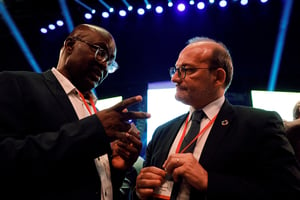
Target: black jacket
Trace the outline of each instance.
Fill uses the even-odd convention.
[[[110,144],[102,125],[98,118],[94,114],[79,121],[68,97],[51,71],[50,70],[41,74],[30,72],[0,72],[0,79],[0,130],[0,199],[53,199],[57,200],[64,199],[68,199],[72,200],[81,199],[87,200],[92,199],[100,200],[100,180],[93,159],[106,153],[111,154]],[[118,191],[125,174],[121,172],[112,171],[112,178],[114,191]]]

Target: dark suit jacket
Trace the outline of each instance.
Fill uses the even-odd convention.
[[[106,153],[111,153],[109,140],[99,119],[94,115],[88,117],[79,121],[77,116],[68,97],[51,71],[39,74],[30,72],[0,72],[0,79],[0,188],[0,200],[11,199],[82,199],[86,200],[91,199],[100,199],[100,179],[97,173],[94,161],[95,158]],[[114,189],[117,191],[122,182],[122,178],[125,174],[121,172],[112,171],[112,178]]]
[[[266,199],[270,200],[275,199],[300,199],[300,176],[299,167],[296,162],[294,152],[284,133],[283,124],[281,119],[277,113],[239,106],[233,106],[226,100],[219,113],[208,137],[199,161],[202,166],[208,171],[208,191],[204,194],[192,188],[190,199],[231,199],[248,200]],[[162,167],[163,163],[166,159],[170,148],[180,127],[185,121],[187,114],[185,114],[164,124],[157,128],[147,148],[145,166],[153,166]],[[228,120],[228,124],[224,126],[223,120]]]

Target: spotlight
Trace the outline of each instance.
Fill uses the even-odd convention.
[[[222,0],[219,2],[219,6],[222,7],[226,7],[227,5],[227,1],[226,0]]]
[[[146,10],[147,8],[148,10],[152,8],[152,5],[147,1],[149,0],[144,0],[146,6]]]
[[[103,13],[102,11],[102,17],[104,18],[108,18],[110,14],[108,12],[104,11]]]
[[[261,0],[261,3],[267,3],[269,1],[267,0]]]
[[[49,24],[48,27],[50,30],[54,30],[56,28],[54,24]]]
[[[48,32],[46,28],[41,28],[40,31],[41,33],[46,34]]]
[[[125,10],[120,10],[119,13],[120,16],[123,17],[127,15],[125,14],[127,14]]]
[[[162,14],[163,10],[162,6],[157,6],[155,9],[156,13],[160,14],[161,12]]]
[[[140,15],[144,15],[145,14],[145,10],[143,8],[139,8],[137,11],[138,14]]]
[[[133,7],[125,0],[122,0],[122,1],[127,7],[127,9],[128,11],[132,11]]]
[[[89,11],[90,13],[95,14],[96,10],[94,9],[93,9],[79,0],[75,0],[76,4],[77,3]]]
[[[108,9],[110,13],[111,11],[111,13],[114,12],[114,8],[113,8],[107,4],[107,3],[102,0],[98,0],[106,9],[107,7],[107,11]]]
[[[204,9],[205,7],[205,6],[204,2],[200,2],[197,4],[197,8],[200,10]]]
[[[182,3],[180,3],[180,5],[179,3],[177,7],[178,11],[183,12],[185,9],[185,5]]]
[[[110,13],[113,13],[114,12],[114,8],[110,7],[109,10]]]
[[[61,20],[57,20],[56,23],[58,26],[63,26],[64,24],[65,23]]]
[[[152,8],[152,5],[151,4],[147,4],[146,6],[146,10],[147,8],[148,10]]]
[[[244,6],[248,4],[248,0],[241,0],[240,3],[240,4]]]
[[[85,13],[85,15],[84,15],[86,19],[91,19],[92,17],[93,16],[89,13]]]

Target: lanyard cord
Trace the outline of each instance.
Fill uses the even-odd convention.
[[[91,116],[92,114],[90,107],[86,101],[83,95],[79,90],[78,92],[87,109],[90,114]],[[89,101],[94,111],[95,114],[97,111],[96,106],[95,108],[95,104],[93,100],[91,95],[89,95]]]
[[[215,120],[217,116],[217,113],[210,122],[201,130],[199,132],[195,137],[187,146],[182,149],[180,153],[182,153],[191,145],[208,129],[213,123]],[[181,136],[180,140],[176,149],[176,153],[178,153],[181,145],[185,136],[187,130],[187,126],[189,117],[189,114],[186,120],[183,132]]]

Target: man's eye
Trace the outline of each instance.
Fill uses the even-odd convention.
[[[192,68],[188,68],[184,70],[187,72],[192,72],[196,70]]]

